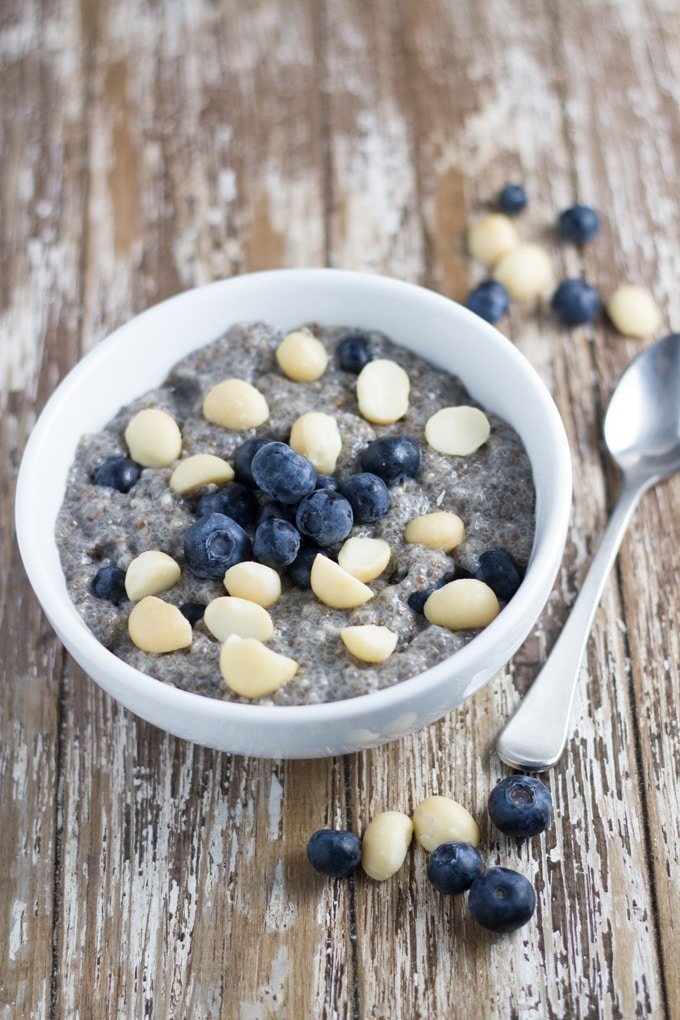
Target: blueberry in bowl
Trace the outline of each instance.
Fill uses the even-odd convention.
[[[211,513],[201,518],[186,531],[184,538],[184,554],[187,565],[196,578],[222,579],[227,569],[237,563],[250,558],[252,551],[251,542],[243,528],[229,517],[219,513]]]

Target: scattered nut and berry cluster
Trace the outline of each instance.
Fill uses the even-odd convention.
[[[391,505],[390,488],[416,476],[421,466],[421,446],[407,435],[382,436],[369,443],[360,454],[361,471],[343,479],[334,475],[343,440],[336,418],[320,411],[307,411],[293,423],[287,443],[264,437],[248,438],[235,451],[232,464],[213,454],[198,453],[182,458],[182,435],[177,424],[167,412],[153,407],[138,412],[128,423],[124,435],[130,456],[109,458],[95,472],[93,483],[129,492],[145,469],[172,469],[167,486],[176,498],[195,500],[196,520],[183,535],[184,565],[160,549],[144,551],[124,571],[112,566],[101,567],[93,582],[93,594],[118,604],[126,599],[134,604],[127,621],[130,639],[141,651],[158,655],[191,647],[193,626],[202,618],[206,628],[221,644],[220,671],[225,684],[240,697],[252,699],[271,695],[298,672],[299,662],[265,647],[275,632],[269,609],[282,595],[281,571],[298,587],[311,590],[320,602],[333,609],[348,610],[363,605],[375,595],[369,584],[386,570],[393,551],[382,538],[350,535],[355,524],[368,525],[387,515]],[[498,549],[481,554],[475,575],[446,575],[436,587],[410,595],[409,607],[432,623],[453,630],[484,628],[521,584],[520,570],[506,551]],[[356,398],[360,415],[373,424],[392,425],[409,413],[410,378],[404,369],[391,359],[373,357],[367,336],[349,333],[338,345],[339,368],[356,376]],[[484,412],[472,406],[434,408],[424,427],[423,442],[446,456],[468,457],[487,442],[492,428]],[[236,432],[265,425],[270,414],[266,399],[256,387],[239,378],[227,378],[214,385],[203,398],[202,416],[213,425]],[[274,352],[280,371],[289,379],[301,384],[318,380],[328,367],[329,355],[323,343],[306,328],[287,334]],[[412,518],[405,527],[404,541],[451,553],[465,539],[465,524],[458,515],[441,509]],[[360,662],[378,664],[392,656],[399,636],[387,626],[373,624],[340,628],[338,643]],[[178,584],[183,568],[199,579],[223,581],[226,593],[204,606],[194,603],[177,606],[158,597]]]
[[[490,213],[472,223],[467,232],[468,249],[473,258],[491,269],[492,279],[484,281],[472,290],[467,299],[466,306],[488,322],[496,323],[508,313],[511,299],[522,302],[537,299],[554,285],[552,266],[547,252],[537,244],[521,242],[516,227],[509,217],[519,214],[527,204],[527,194],[521,185],[507,184],[501,190],[497,199],[498,212]],[[622,285],[612,293],[606,305],[607,314],[618,331],[625,336],[643,338],[653,333],[659,326],[661,319],[659,308],[648,290],[637,285]],[[571,327],[593,321],[602,304],[598,290],[581,277],[564,279],[552,293],[551,307],[562,322]],[[578,203],[560,213],[556,225],[559,238],[580,247],[594,240],[600,231],[600,217],[596,210]]]
[[[503,867],[485,868],[477,848],[480,841],[480,828],[470,813],[452,798],[431,795],[417,806],[411,817],[399,811],[384,811],[369,822],[361,839],[353,832],[323,828],[313,834],[307,844],[307,859],[317,871],[334,879],[349,876],[359,865],[371,879],[383,881],[393,876],[403,865],[413,836],[430,856],[427,865],[428,878],[434,889],[445,895],[456,895],[469,891],[468,908],[475,921],[492,932],[505,933],[515,931],[526,923],[535,911],[536,897],[531,883],[519,873]],[[552,817],[552,799],[549,789],[536,777],[516,775],[500,781],[489,796],[488,810],[492,823],[504,834],[525,839],[546,831]]]

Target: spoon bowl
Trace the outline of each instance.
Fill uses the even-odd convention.
[[[614,391],[604,421],[604,438],[609,453],[625,473],[634,472],[637,476],[646,475],[650,484],[672,474],[680,468],[680,332],[667,336],[643,351],[629,366]]]

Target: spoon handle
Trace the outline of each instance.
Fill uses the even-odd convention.
[[[496,749],[501,759],[510,766],[526,771],[543,771],[554,766],[562,754],[568,735],[570,715],[582,661],[594,616],[606,582],[632,515],[646,487],[638,482],[625,479],[619,498],[571,612],[560,635],[544,665],[510,721],[497,739]]]

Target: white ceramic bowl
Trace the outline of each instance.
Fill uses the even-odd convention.
[[[501,669],[529,633],[547,600],[563,553],[571,499],[571,466],[567,439],[555,405],[535,370],[503,335],[464,308],[428,290],[381,276],[323,269],[273,271],[237,277],[192,290],[157,305],[124,325],[101,343],[69,373],[46,405],[27,444],[18,480],[16,524],[20,550],[31,583],[55,631],[74,658],[98,684],[135,713],[174,734],[216,749],[255,756],[297,758],[326,756],[378,745],[432,722],[468,698]],[[285,331],[305,321],[378,329],[434,364],[459,375],[475,399],[510,422],[522,437],[532,464],[537,497],[535,544],[526,577],[516,596],[487,628],[453,656],[410,680],[362,697],[317,706],[271,707],[225,703],[175,689],[134,669],[102,646],[87,628],[68,597],[54,536],[54,525],[63,497],[67,473],[81,435],[100,430],[121,406],[161,383],[174,363],[241,320],[268,320]]]

